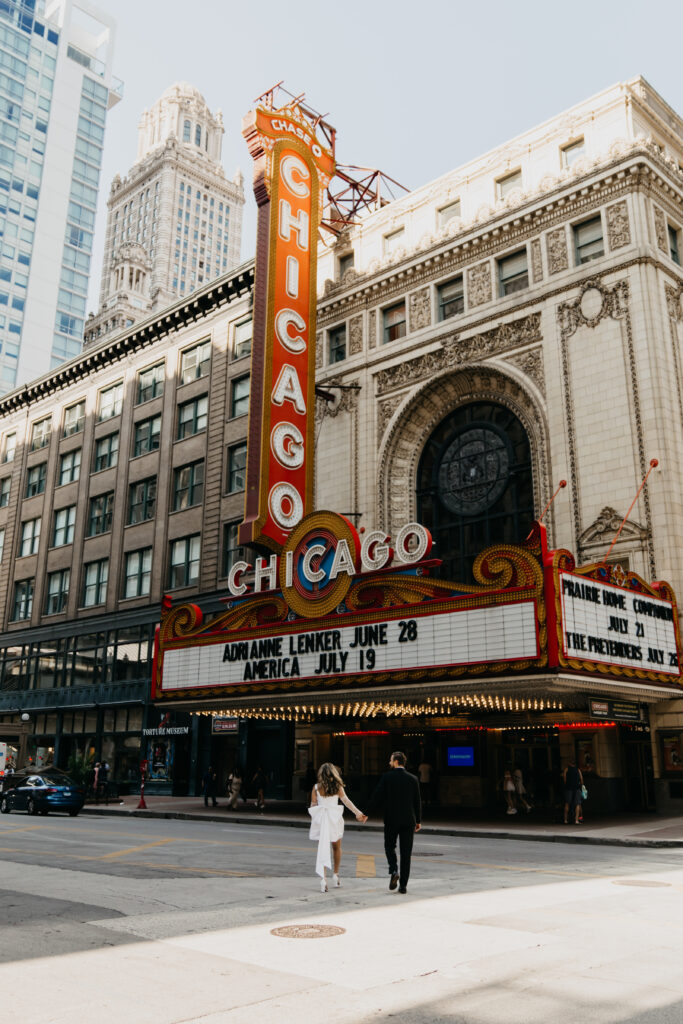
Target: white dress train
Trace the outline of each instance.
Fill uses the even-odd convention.
[[[341,839],[344,831],[343,810],[339,795],[329,796],[323,796],[316,785],[317,804],[309,806],[308,811],[312,819],[309,834],[311,840],[318,840],[316,863],[316,873],[323,879],[325,872],[325,867],[332,871],[332,862],[331,843]],[[341,794],[342,801],[355,814],[360,813],[346,796],[342,789]]]

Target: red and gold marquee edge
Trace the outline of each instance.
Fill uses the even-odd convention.
[[[673,674],[564,656],[560,579],[562,572],[618,589],[625,594],[670,601],[678,655],[680,647],[676,602],[672,588],[665,582],[649,584],[635,573],[600,563],[577,568],[570,551],[548,550],[545,527],[535,522],[528,538],[520,545],[496,544],[479,553],[473,568],[474,583],[463,584],[432,578],[427,574],[438,563],[430,559],[407,568],[401,565],[373,573],[359,573],[351,578],[341,608],[315,618],[298,614],[281,589],[226,602],[226,609],[207,621],[196,604],[171,605],[168,599],[156,637],[152,695],[154,700],[201,700],[282,693],[304,693],[315,687],[317,691],[360,690],[367,686],[407,684],[509,675],[557,672],[602,678],[635,680],[654,685],[680,686],[680,668]],[[513,660],[449,665],[349,676],[308,677],[283,681],[203,686],[165,691],[163,683],[164,654],[169,651],[312,631],[447,614],[473,609],[508,606],[533,601],[537,642],[537,656]],[[332,513],[316,513],[310,520],[327,517]]]

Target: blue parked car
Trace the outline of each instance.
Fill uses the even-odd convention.
[[[4,790],[0,796],[0,812],[5,814],[15,810],[24,810],[31,815],[39,814],[46,815],[51,811],[61,811],[75,817],[81,809],[85,801],[84,787],[73,781],[68,775],[54,768],[50,768],[43,771],[23,770],[4,780]]]

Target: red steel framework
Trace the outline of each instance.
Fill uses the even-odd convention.
[[[374,212],[398,198],[400,193],[408,193],[410,190],[379,169],[353,165],[336,165],[336,129],[318,112],[304,102],[305,94],[295,95],[288,91],[280,81],[255,99],[255,103],[273,111],[290,104],[297,104],[305,115],[309,118],[315,131],[320,133],[321,139],[335,157],[336,173],[327,190],[327,207],[320,226],[338,237],[345,228],[357,223],[362,212]]]

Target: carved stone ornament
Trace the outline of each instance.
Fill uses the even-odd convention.
[[[403,394],[398,394],[384,399],[377,404],[377,438],[381,439],[394,412],[404,398]]]
[[[660,208],[653,204],[655,231],[657,245],[660,250],[666,253],[668,252],[667,243],[667,239],[666,220],[663,212]]]
[[[316,335],[316,342],[315,365],[316,369],[322,368],[323,364],[323,333],[319,331]]]
[[[410,294],[409,299],[409,328],[411,333],[419,330],[430,325],[431,321],[431,310],[430,293],[428,288],[424,288]]]
[[[560,305],[557,313],[563,336],[566,340],[573,335],[579,326],[596,327],[599,322],[605,318],[622,319],[627,312],[628,296],[628,282],[618,282],[613,288],[606,288],[598,278],[590,278],[583,282],[577,299]]]
[[[358,405],[359,389],[352,386],[357,384],[358,380],[345,380],[343,389],[334,386],[339,383],[333,380],[326,380],[323,386],[325,390],[329,389],[335,396],[334,401],[328,401],[320,396],[316,396],[316,422],[326,417],[335,418],[342,412],[354,412]]]
[[[606,551],[622,523],[623,515],[610,507],[604,507],[593,522],[583,532],[579,538],[579,545],[581,549],[595,545],[605,544]],[[631,520],[626,521],[617,544],[633,541],[641,542],[647,538],[648,532],[645,527]]]
[[[492,329],[462,340],[456,334],[446,337],[442,348],[380,371],[377,375],[377,393],[381,395],[400,387],[412,384],[441,372],[450,367],[458,367],[480,361],[501,352],[541,340],[540,322],[542,313],[536,312],[512,322],[500,324]]]
[[[547,233],[546,238],[546,242],[549,272],[552,275],[564,271],[568,269],[568,254],[565,228],[563,226]]]
[[[478,306],[491,301],[491,271],[490,264],[488,261],[469,268],[467,281],[468,295],[468,303],[470,308]]]
[[[668,313],[671,319],[677,322],[683,321],[683,310],[682,306],[683,288],[674,288],[669,285],[665,285],[666,300]]]
[[[361,353],[363,346],[363,324],[362,315],[358,315],[350,319],[349,326],[349,355],[351,356]]]
[[[621,201],[606,208],[606,212],[608,243],[610,250],[615,250],[628,245],[631,243],[630,225],[629,220],[628,209],[626,201]]]
[[[368,320],[368,346],[371,350],[376,347],[377,315],[377,309],[373,309],[369,311]]]
[[[531,243],[531,256],[532,278],[532,283],[540,283],[543,279],[543,268],[541,243],[540,239],[533,239]]]
[[[510,363],[518,368],[535,383],[543,395],[545,395],[545,382],[543,356],[542,347],[537,347],[507,358],[506,362]]]

